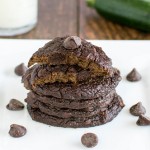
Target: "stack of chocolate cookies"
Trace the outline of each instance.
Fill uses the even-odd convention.
[[[120,96],[116,93],[115,89],[121,79],[119,70],[113,68],[111,60],[104,52],[101,48],[91,44],[85,40],[80,38],[76,36],[67,36],[65,37],[58,37],[51,41],[34,53],[30,59],[28,64],[29,68],[23,76],[22,80],[26,89],[30,90],[25,100],[27,103],[27,108],[32,119],[49,125],[64,127],[71,127],[75,128],[80,127],[89,127],[104,124],[112,120],[121,110],[125,106]]]

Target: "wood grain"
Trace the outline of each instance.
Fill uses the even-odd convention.
[[[94,9],[90,8],[87,7],[84,0],[80,0],[80,5],[79,3],[80,9],[80,28],[79,26],[80,31],[79,32],[81,37],[83,37],[87,39],[114,39],[118,40],[123,39],[123,40],[136,39],[150,39],[150,33],[146,33],[138,31],[134,29],[123,26],[117,24],[107,20],[98,14]]]
[[[36,27],[31,31],[25,34],[13,37],[8,37],[10,38],[23,39],[51,39],[58,36],[62,36],[68,34],[73,35],[77,35],[87,39],[95,39],[122,40],[139,39],[146,40],[150,39],[150,33],[145,33],[123,26],[122,26],[107,20],[101,16],[93,9],[86,6],[85,0],[39,0],[39,10],[38,23]]]
[[[49,39],[53,38],[57,36],[62,36],[68,34],[76,34],[77,32],[77,1],[75,0],[39,0],[39,10],[38,23],[35,29],[27,33],[22,35],[16,36],[13,38],[26,39]]]

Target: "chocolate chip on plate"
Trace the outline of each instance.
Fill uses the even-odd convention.
[[[16,137],[21,137],[25,135],[27,131],[25,127],[20,125],[14,124],[13,123],[10,127],[10,128],[9,132],[10,136],[14,137],[18,138]]]
[[[126,77],[127,80],[133,82],[141,80],[142,77],[141,76],[138,71],[134,68]]]
[[[90,148],[95,147],[98,143],[98,138],[96,134],[92,133],[87,133],[83,135],[82,135],[81,139],[81,143],[86,147]]]
[[[79,37],[75,36],[71,36],[67,37],[64,41],[63,46],[67,49],[74,49],[78,48],[81,44],[81,39]]]
[[[145,108],[142,104],[141,102],[136,103],[138,104],[133,105],[130,109],[130,113],[135,116],[139,116],[146,113],[146,109]]]
[[[11,99],[10,101],[6,106],[6,108],[10,110],[14,110],[15,111],[24,109],[24,104],[18,100],[16,99]]]
[[[17,66],[16,67],[14,71],[16,75],[21,76],[23,76],[25,73],[27,69],[27,67],[23,64],[25,63],[22,63]]]
[[[140,115],[136,123],[138,126],[146,126],[150,125],[150,118],[143,115]]]

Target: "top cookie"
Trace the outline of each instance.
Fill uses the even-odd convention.
[[[45,45],[45,46],[41,48],[33,54],[28,63],[28,67],[36,63],[42,64],[55,65],[60,65],[64,64],[73,65],[77,65],[84,69],[89,69],[93,72],[97,74],[104,75],[111,75],[112,73],[112,64],[111,60],[104,52],[100,47],[95,46],[83,39],[78,38],[80,37],[74,36],[67,36],[65,37],[58,37],[51,41],[46,44]]]

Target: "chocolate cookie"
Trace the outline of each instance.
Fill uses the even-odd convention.
[[[62,127],[69,127],[73,128],[84,127],[90,127],[104,124],[110,121],[117,116],[117,115],[121,110],[124,106],[123,102],[120,96],[116,96],[118,97],[115,97],[116,101],[116,103],[106,110],[95,115],[91,117],[76,118],[70,117],[72,118],[62,118],[51,116],[41,112],[39,109],[32,108],[32,107],[28,105],[27,108],[33,120],[44,123],[50,125]]]
[[[102,48],[95,46],[88,42],[78,37],[72,36],[67,36],[65,37],[58,37],[51,41],[46,44],[45,45],[45,46],[41,48],[33,54],[29,61],[28,65],[29,67],[34,64],[36,63],[54,65],[60,65],[64,64],[73,65],[77,65],[84,69],[90,69],[92,72],[103,75],[111,75],[111,68],[112,63],[110,58],[106,55],[102,49]]]
[[[55,83],[40,85],[36,86],[32,86],[31,81],[30,77],[29,79],[30,74],[29,76],[28,74],[28,79],[25,78],[25,80],[23,77],[24,85],[26,88],[31,90],[40,95],[51,96],[58,98],[77,100],[82,99],[92,99],[97,98],[101,96],[103,97],[115,89],[121,79],[119,70],[115,69],[114,68],[112,77],[97,77],[88,81],[82,82],[76,85],[74,85],[67,83]],[[29,82],[26,82],[27,81]]]
[[[116,93],[113,97],[113,100],[108,104],[104,107],[99,107],[99,105],[98,105],[94,107],[89,107],[81,109],[70,109],[66,107],[67,108],[61,108],[51,105],[47,105],[43,103],[38,101],[37,103],[36,101],[36,108],[39,108],[40,111],[44,113],[49,115],[58,117],[63,118],[69,118],[73,117],[76,118],[80,117],[80,118],[84,117],[88,117],[93,116],[99,113],[101,113],[117,103],[116,99],[114,99],[118,96],[117,95]],[[33,108],[34,107],[35,109],[35,104],[33,105],[29,105]]]
[[[81,109],[80,110],[72,109],[64,108],[54,107],[50,105],[49,106],[44,104],[40,102],[39,101],[38,107],[40,111],[48,115],[54,116],[62,118],[69,118],[73,117],[76,118],[80,117],[81,118],[85,117],[89,117],[97,114],[100,110],[101,109],[97,106],[98,107],[93,107]]]
[[[79,82],[89,80],[87,79],[93,78],[97,76],[101,76],[98,74],[94,74],[89,70],[83,69],[80,67],[76,65],[72,66],[68,65],[50,66],[45,64],[44,65],[40,65],[36,64],[31,74],[31,84],[35,86],[38,85],[42,85],[46,83],[62,82],[65,83],[70,82],[75,83],[75,84]],[[32,68],[33,67],[29,68],[32,69]]]
[[[38,104],[38,102],[41,102],[48,105],[52,105],[52,106],[61,108],[78,109],[76,110],[80,109],[92,107],[96,107],[97,106],[101,108],[103,108],[107,106],[113,99],[115,92],[116,91],[111,91],[109,94],[104,96],[105,97],[100,97],[95,99],[83,100],[71,100],[61,99],[50,96],[49,97],[37,95],[36,93],[30,92],[28,94],[26,99],[25,100],[28,104],[35,108],[37,108]]]
[[[33,68],[28,69],[24,75],[22,77],[22,83],[24,83],[24,87],[28,90],[32,89],[32,86],[29,82],[29,81],[31,78],[31,74],[36,66],[31,67]]]

